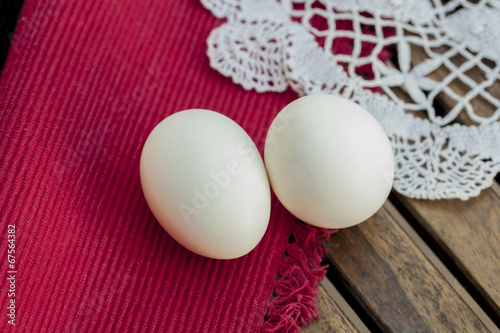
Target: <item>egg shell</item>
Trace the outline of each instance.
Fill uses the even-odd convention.
[[[262,159],[255,145],[245,131],[231,119],[217,112],[199,109],[192,109],[176,113],[166,118],[155,127],[145,142],[140,161],[140,174],[143,191],[147,202],[156,219],[175,240],[188,249],[203,256],[219,259],[231,259],[245,255],[255,247],[262,238],[268,226],[270,215],[270,186]]]
[[[315,226],[327,228],[345,228],[361,222],[369,218],[383,205],[391,190],[394,176],[394,160],[391,145],[385,132],[373,116],[357,104],[344,98],[331,95],[310,95],[298,99],[289,104],[280,112],[271,125],[266,139],[264,156],[269,178],[273,189],[281,203],[296,217]]]

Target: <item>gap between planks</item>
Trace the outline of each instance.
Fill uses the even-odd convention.
[[[351,307],[341,294],[339,292],[329,279],[326,276],[320,284],[326,291],[327,293],[339,307],[344,313],[346,317],[347,317],[360,333],[369,333],[371,332],[357,314]]]
[[[456,278],[448,269],[446,266],[430,248],[427,244],[413,228],[390,201],[386,201],[385,206],[389,213],[403,230],[419,249],[457,293],[490,331],[496,333],[500,333],[500,330],[472,297],[464,288],[460,282]],[[500,189],[498,185],[494,184],[496,188],[497,194],[500,194]]]

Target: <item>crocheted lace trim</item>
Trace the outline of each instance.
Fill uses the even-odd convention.
[[[500,57],[500,5],[498,0],[483,0],[474,5],[465,0],[449,0],[445,4],[438,0],[200,0],[218,18],[224,18],[228,21],[212,31],[207,41],[211,66],[246,89],[281,92],[290,86],[301,95],[323,93],[341,95],[359,103],[375,116],[388,134],[394,149],[396,169],[394,188],[401,193],[414,198],[460,198],[464,200],[479,194],[481,190],[490,186],[500,169],[500,115],[499,63]],[[386,63],[381,55],[388,46],[397,51],[397,66]],[[447,112],[443,114],[435,107],[437,97],[446,103]],[[363,68],[374,75],[359,75]],[[472,126],[459,125],[456,120],[464,121]]]

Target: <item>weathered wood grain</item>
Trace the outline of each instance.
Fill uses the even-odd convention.
[[[384,207],[376,215],[360,225],[343,230],[331,236],[325,244],[328,251],[328,257],[336,274],[356,300],[381,331],[389,332],[488,332],[485,326],[414,244]]]
[[[395,193],[392,199],[395,204],[412,223],[416,229],[432,248],[445,262],[450,269],[470,286],[468,290],[483,309],[500,327],[500,190],[496,181],[492,188],[483,190],[480,196],[467,201],[455,200],[447,200],[431,201],[410,199]],[[493,112],[492,106],[476,100],[473,104],[476,112],[482,116],[490,116]],[[456,103],[444,94],[440,94],[438,102],[442,108],[449,111]],[[455,80],[451,85],[454,91],[464,96],[469,87]],[[426,58],[422,51],[417,48],[412,50],[412,58],[415,64],[422,62]],[[448,71],[441,67],[429,76],[438,82],[445,77]],[[467,73],[477,82],[483,80],[484,73],[476,69]],[[463,112],[458,117],[458,121],[464,124],[473,125],[473,121]],[[500,83],[497,82],[490,91],[500,97]]]
[[[469,290],[479,303],[496,323],[500,323],[500,195],[498,190],[492,189],[486,189],[477,197],[467,201],[453,200],[430,201],[411,199],[398,195],[395,199],[396,205],[407,208],[406,216],[411,215],[414,220],[412,222],[425,239],[431,240],[430,245],[444,260],[453,272],[463,275],[474,290]],[[495,184],[495,189],[499,186]]]
[[[1,74],[8,53],[15,29],[20,11],[25,0],[2,0],[0,3],[0,72]]]
[[[353,332],[359,332],[332,298],[326,291],[323,286],[319,285],[318,288],[319,295],[317,297],[317,304],[320,317],[301,329],[301,332],[307,333],[342,332],[348,333]]]

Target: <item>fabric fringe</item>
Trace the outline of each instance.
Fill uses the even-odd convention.
[[[315,302],[318,294],[317,286],[323,279],[326,273],[327,265],[321,266],[322,258],[327,252],[321,245],[331,234],[337,231],[320,228],[296,221],[282,262],[278,271],[278,279],[273,288],[273,297],[267,309],[265,320],[261,328],[261,333],[294,333],[300,331],[300,327],[308,324],[315,318],[319,318],[318,308]]]

